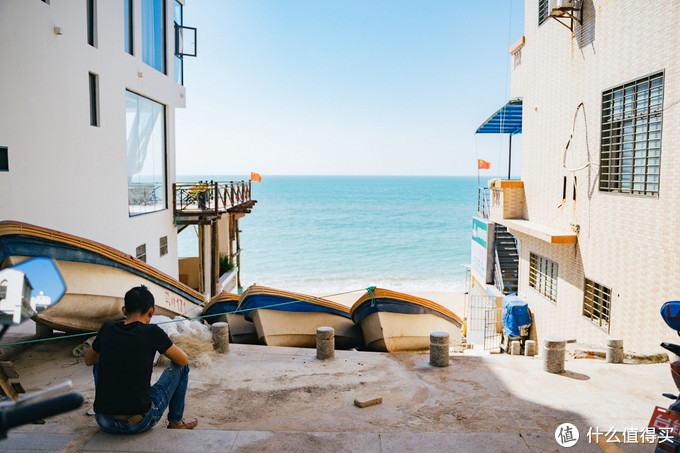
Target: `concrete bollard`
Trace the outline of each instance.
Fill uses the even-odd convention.
[[[334,339],[334,329],[331,327],[317,327],[316,340],[317,360],[323,360],[334,359],[335,342]]]
[[[447,332],[435,331],[430,334],[430,366],[447,367],[449,364],[449,335]]]
[[[513,355],[520,355],[521,353],[521,346],[520,341],[515,340],[510,343],[510,354]]]
[[[212,332],[213,346],[216,351],[220,353],[225,353],[229,351],[229,325],[225,322],[217,322],[211,325]]]
[[[527,356],[532,357],[536,355],[537,351],[537,346],[536,341],[532,340],[526,340],[525,342],[525,346],[524,355]]]
[[[555,337],[549,337],[544,339],[544,370],[548,372],[558,374],[565,371],[564,365],[565,359],[565,354],[566,340]]]
[[[608,338],[606,341],[607,350],[606,351],[606,363],[623,363],[624,357],[623,343],[623,339],[615,338]]]

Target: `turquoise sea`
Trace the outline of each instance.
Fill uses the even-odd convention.
[[[252,197],[258,201],[251,213],[240,220],[241,238],[241,280],[244,288],[253,283],[284,289],[325,295],[375,286],[406,292],[427,291],[458,291],[464,289],[465,271],[462,265],[470,263],[471,218],[477,210],[477,177],[344,176],[262,176],[262,182],[252,182]],[[179,252],[181,256],[197,256],[197,236],[192,226],[179,235]],[[179,176],[177,181],[208,180],[243,180],[243,176]]]

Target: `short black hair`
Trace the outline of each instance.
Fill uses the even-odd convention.
[[[154,306],[154,298],[152,294],[146,286],[142,285],[131,289],[126,293],[124,298],[125,304],[125,308],[128,314],[137,313],[144,313]]]

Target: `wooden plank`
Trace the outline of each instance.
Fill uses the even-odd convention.
[[[0,364],[0,370],[7,379],[15,379],[19,377],[19,376],[15,370],[12,362],[10,361],[1,361]]]
[[[1,370],[0,371],[0,388],[3,391],[4,395],[10,398],[15,401],[18,399],[18,393]]]

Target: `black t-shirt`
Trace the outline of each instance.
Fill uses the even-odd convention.
[[[155,352],[165,353],[173,344],[166,333],[157,325],[138,322],[127,324],[121,322],[108,322],[103,325],[92,345],[93,350],[99,354],[98,378],[94,406],[94,412],[111,415],[130,415],[146,413],[151,408],[150,383]]]

